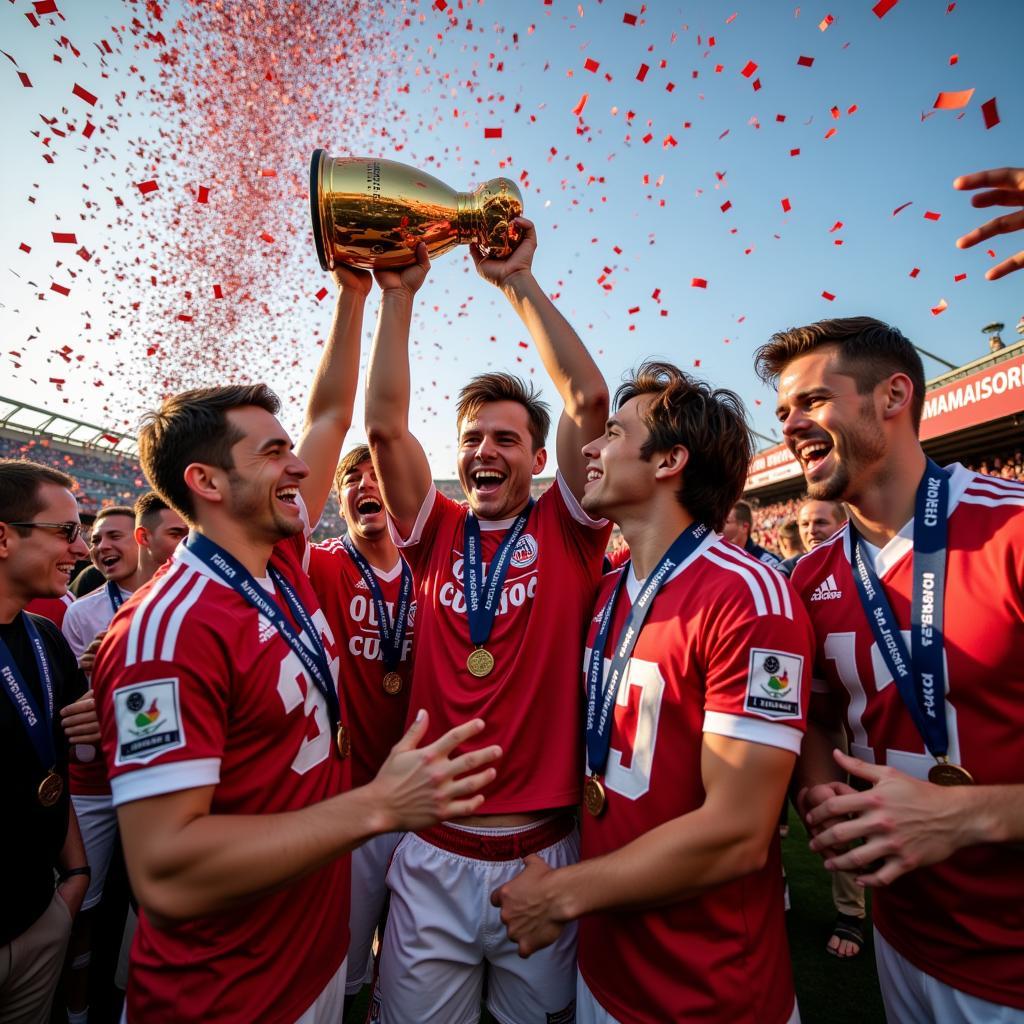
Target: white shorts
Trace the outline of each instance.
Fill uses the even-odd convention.
[[[351,859],[351,883],[350,938],[348,957],[350,967],[345,991],[349,996],[357,993],[373,979],[372,947],[374,934],[382,914],[387,894],[385,878],[393,852],[404,833],[394,832],[375,836],[353,852]]]
[[[117,835],[117,818],[111,795],[76,795],[71,796],[85,848],[87,862],[91,870],[90,884],[80,909],[85,912],[100,902]]]
[[[577,972],[576,1020],[574,1024],[620,1024],[620,1022],[604,1009],[597,1001],[589,989],[582,975]],[[786,1024],[800,1024],[800,1015],[795,1001],[793,1011]]]
[[[486,981],[486,1008],[500,1024],[572,1024],[576,981],[576,924],[567,925],[556,943],[526,959],[520,957],[489,898],[493,891],[522,872],[524,855],[535,851],[554,869],[579,861],[578,830],[571,819],[559,816],[519,828],[474,829],[446,824],[429,833],[433,842],[410,832],[397,845],[387,876],[392,902],[378,960],[378,971],[368,1019],[373,1024],[412,1024],[443,1021],[447,1024],[477,1024]]]
[[[873,933],[877,973],[888,1024],[1024,1024],[1024,1010],[1000,1005],[963,992],[950,986],[912,965],[888,943],[876,928]]]

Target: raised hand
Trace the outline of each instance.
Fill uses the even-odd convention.
[[[375,789],[375,800],[388,819],[388,831],[421,829],[443,821],[472,814],[485,799],[478,791],[493,781],[497,773],[493,766],[476,771],[501,756],[501,747],[494,745],[452,757],[453,750],[484,729],[483,720],[475,719],[454,728],[426,747],[417,746],[425,733],[428,722],[427,712],[421,711],[403,738],[395,745],[370,786]]]
[[[372,289],[373,279],[369,271],[351,267],[339,263],[330,273],[340,291],[348,291],[366,297]]]
[[[373,275],[382,291],[397,291],[407,293],[410,297],[416,293],[422,285],[431,267],[426,246],[422,241],[416,248],[416,256],[417,262],[404,268],[387,270],[381,269],[373,271]]]
[[[956,178],[953,183],[954,189],[963,190],[988,189],[971,196],[971,205],[977,208],[985,208],[994,206],[1015,207],[1024,207],[1024,168],[1006,167],[975,172]],[[996,217],[956,240],[958,248],[965,249],[998,235],[1024,229],[1024,209]],[[1024,269],[1024,248],[987,271],[985,276],[989,280],[997,280],[1015,271]]]
[[[61,725],[69,744],[88,744],[95,745],[100,742],[101,736],[93,690],[89,689],[80,699],[60,709]]]
[[[502,287],[511,278],[518,274],[532,274],[532,261],[537,248],[537,236],[534,224],[526,218],[520,217],[513,222],[520,234],[521,238],[517,247],[507,258],[502,259],[485,256],[481,249],[475,243],[470,246],[470,252],[480,276],[498,287]]]

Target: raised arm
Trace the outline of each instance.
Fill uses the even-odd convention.
[[[486,258],[474,244],[471,253],[481,276],[502,291],[529,331],[548,374],[564,404],[557,430],[556,451],[559,470],[577,499],[581,498],[586,481],[586,461],[582,458],[581,449],[604,431],[609,409],[608,389],[600,372],[577,333],[559,312],[533,276],[532,264],[537,245],[536,231],[532,222],[520,217],[517,222],[522,232],[522,240],[514,252],[505,260]]]
[[[339,289],[331,330],[315,375],[307,407],[305,422],[297,453],[309,466],[310,471],[299,487],[312,525],[318,521],[332,487],[343,444],[351,423],[359,370],[360,344],[365,301],[373,282],[368,272],[340,266],[332,273]]]
[[[977,208],[999,207],[1024,208],[1024,168],[1005,167],[976,172],[958,177],[952,182],[955,189],[967,191],[982,189],[987,191],[977,192],[971,197],[971,205]],[[1024,230],[1024,209],[1016,209],[1012,212],[995,217],[958,239],[956,244],[962,250],[999,235]],[[1024,248],[986,271],[986,279],[997,280],[1015,271],[1024,269]]]
[[[409,429],[409,412],[411,396],[409,354],[408,350],[414,295],[424,281],[430,266],[425,246],[421,244],[417,251],[418,263],[398,271],[376,271],[375,276],[382,291],[376,331],[367,371],[365,409],[367,438],[385,506],[404,538],[408,536],[431,486],[430,467],[422,446]]]

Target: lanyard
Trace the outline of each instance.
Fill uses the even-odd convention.
[[[33,653],[45,702],[42,714],[38,708],[36,702],[6,643],[0,638],[0,677],[4,689],[21,719],[40,763],[45,770],[52,771],[56,763],[56,750],[53,737],[54,691],[50,667],[40,635],[28,615],[20,613]]]
[[[300,627],[310,639],[309,646],[303,641],[278,605],[260,586],[244,566],[227,551],[201,534],[192,532],[185,543],[189,550],[255,608],[273,625],[295,654],[326,702],[332,730],[336,730],[341,720],[339,698],[332,679],[329,662],[319,632],[308,612],[290,584],[280,572],[272,566],[268,567],[268,573],[281,594]]]
[[[911,625],[911,648],[909,652],[887,597],[851,520],[850,531],[855,584],[879,650],[897,686],[898,691],[930,753],[940,761],[947,755],[948,739],[945,711],[945,683],[943,613],[948,525],[947,515],[949,484],[949,475],[929,458],[915,499]]]
[[[467,513],[464,529],[464,563],[463,584],[471,641],[478,646],[485,644],[490,636],[498,605],[498,599],[509,568],[516,544],[524,529],[534,502],[531,498],[529,502],[516,519],[496,552],[490,567],[485,590],[481,552],[481,533],[478,520],[472,512]]]
[[[105,585],[106,592],[114,614],[116,614],[124,602],[124,598],[118,585],[113,580],[108,580]]]
[[[612,717],[611,712],[616,701],[621,681],[643,625],[651,609],[655,597],[675,569],[692,555],[709,531],[705,523],[695,522],[678,536],[648,578],[632,606],[628,619],[624,624],[608,672],[604,673],[604,653],[616,603],[631,568],[631,562],[625,565],[612,593],[602,610],[588,668],[586,740],[588,765],[592,773],[604,774],[610,747]]]
[[[412,590],[412,573],[404,558],[400,557],[401,579],[399,596],[393,623],[390,618],[386,602],[376,574],[348,536],[342,542],[358,569],[370,592],[375,605],[381,638],[381,645],[385,669],[390,673],[400,664],[407,628],[407,620]]]

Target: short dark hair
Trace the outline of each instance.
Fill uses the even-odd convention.
[[[690,454],[682,473],[676,499],[690,514],[716,531],[721,530],[728,513],[742,492],[753,451],[753,442],[742,401],[733,391],[713,388],[666,362],[648,361],[635,370],[616,391],[614,402],[616,411],[631,399],[645,395],[655,396],[639,414],[650,435],[640,450],[643,459],[681,444]]]
[[[0,521],[5,523],[31,521],[44,505],[38,493],[43,484],[52,483],[71,491],[75,484],[70,476],[51,467],[27,459],[0,459]],[[14,527],[20,536],[25,536],[31,531],[24,527]]]
[[[341,459],[335,472],[334,485],[339,497],[345,476],[364,462],[371,460],[371,454],[369,446],[365,444],[360,444],[349,450]]]
[[[544,447],[550,427],[550,408],[540,397],[535,387],[512,374],[501,372],[492,372],[475,376],[460,392],[457,404],[457,426],[460,431],[464,420],[477,415],[484,404],[502,401],[516,402],[524,407],[527,411],[534,452]]]
[[[136,526],[152,527],[156,523],[156,518],[163,511],[170,507],[156,491],[149,490],[136,499],[134,506],[134,513]]]
[[[102,507],[97,511],[92,525],[95,528],[100,522],[109,517],[117,515],[122,515],[135,519],[135,512],[132,507],[120,505],[111,505]]]
[[[766,384],[775,385],[783,369],[793,360],[826,345],[838,346],[841,371],[853,378],[860,394],[868,394],[885,378],[895,373],[905,373],[913,383],[912,417],[915,429],[919,428],[924,404],[926,383],[921,358],[912,343],[896,328],[870,317],[832,318],[777,333],[755,353],[755,367],[758,375]]]
[[[184,471],[190,463],[199,462],[230,471],[234,466],[231,449],[245,435],[227,419],[227,412],[237,408],[254,405],[276,416],[281,406],[278,397],[264,384],[213,387],[190,390],[166,399],[159,409],[144,416],[138,437],[140,462],[150,484],[167,503],[188,521],[194,521],[195,508],[192,495],[184,479]]]
[[[802,544],[802,540],[799,529],[799,524],[796,519],[789,519],[782,523],[779,529],[779,533],[780,537],[784,537],[793,544]]]
[[[746,524],[752,531],[754,522],[752,506],[748,502],[740,500],[733,505],[732,510],[734,517],[737,521]]]

